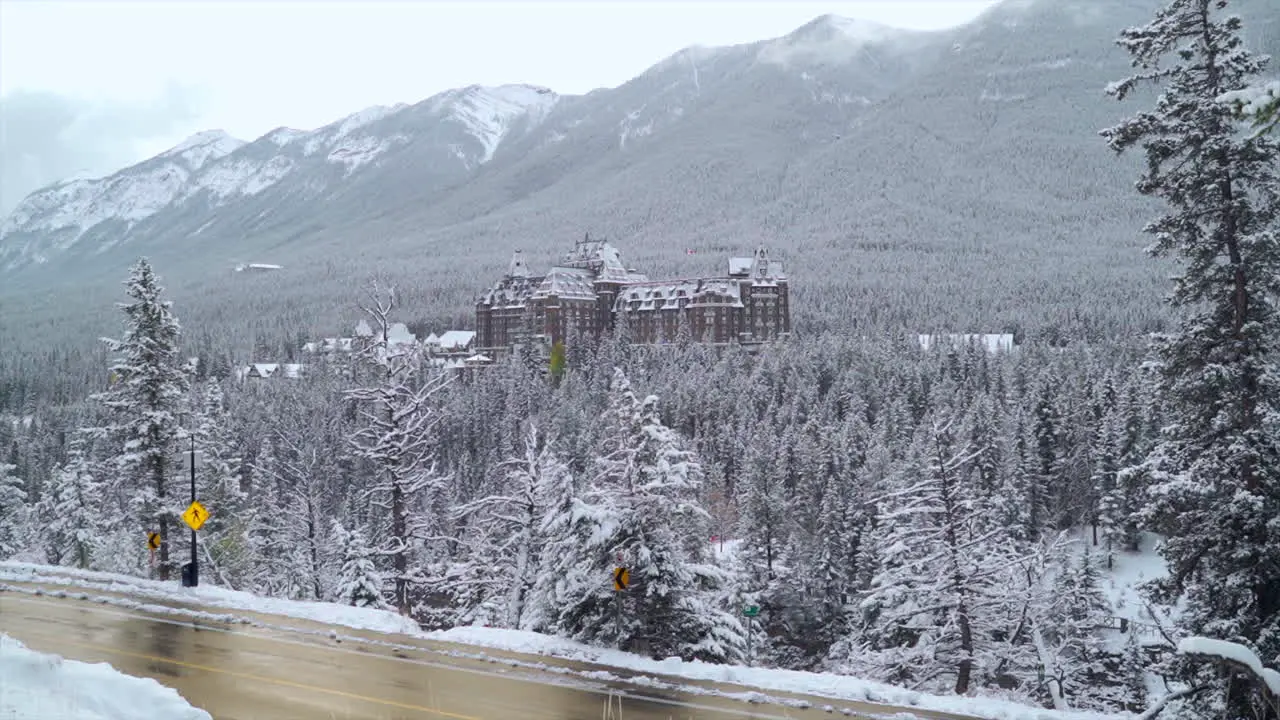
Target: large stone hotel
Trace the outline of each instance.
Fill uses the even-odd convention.
[[[769,259],[766,249],[758,249],[751,258],[729,258],[726,275],[720,277],[654,281],[624,265],[619,251],[608,242],[583,238],[561,262],[542,275],[533,275],[517,250],[505,277],[482,295],[476,306],[477,349],[499,353],[523,342],[556,343],[579,337],[601,337],[623,323],[633,343],[674,343],[684,331],[693,342],[716,344],[754,344],[787,337],[790,332],[788,284],[781,262]]]

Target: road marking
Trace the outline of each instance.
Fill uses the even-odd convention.
[[[612,696],[637,701],[761,720],[790,720],[790,710],[783,704],[774,705],[783,715],[773,714],[761,707],[746,710],[671,699],[627,690],[613,689],[579,675],[569,676],[574,683],[564,682],[564,676],[549,675],[539,679],[416,658],[403,657],[272,636],[267,634],[246,632],[188,621],[183,621],[132,613],[96,604],[90,607],[79,607],[78,611],[91,614],[97,613],[189,628],[200,631],[218,632],[268,642],[273,642],[395,662],[405,662],[452,672],[461,672],[538,685],[554,685],[597,695]],[[350,642],[437,655],[441,653],[432,649],[352,636],[344,636]],[[67,608],[55,600],[38,597],[7,597],[11,602]],[[311,632],[280,626],[265,626],[269,632],[307,634]],[[829,703],[874,704],[850,700],[830,699]],[[921,712],[919,708],[899,709],[890,706],[882,706],[888,710]],[[94,601],[68,597],[74,603],[90,603]],[[538,668],[521,668],[528,672],[537,672]],[[854,717],[869,717],[859,711]],[[676,692],[690,692],[679,688],[671,688]],[[483,662],[474,658],[464,658],[472,662]],[[202,611],[174,610],[178,613]],[[317,631],[316,637],[328,636]],[[619,678],[618,682],[627,683],[627,679]],[[39,617],[30,619],[49,622]],[[487,649],[477,646],[477,652]],[[744,691],[754,691],[744,685]],[[728,701],[739,698],[723,697]]]
[[[225,675],[313,692],[322,693],[339,697],[432,714],[462,720],[481,720],[481,718],[412,704],[362,695],[275,678],[240,672],[153,655],[117,649],[104,646],[59,638],[56,642],[86,649],[160,663],[168,664],[194,670]]]

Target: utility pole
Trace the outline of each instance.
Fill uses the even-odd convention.
[[[197,530],[191,529],[190,586],[194,587],[198,586],[199,574],[197,543]],[[194,438],[194,433],[190,433],[190,496],[192,504],[196,502],[196,460]]]

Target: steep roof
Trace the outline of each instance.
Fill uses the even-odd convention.
[[[450,350],[466,348],[473,342],[477,334],[476,331],[450,330],[443,333],[439,336],[439,345],[442,350]]]
[[[534,291],[532,297],[544,298],[550,296],[565,298],[595,300],[596,294],[593,285],[595,278],[590,270],[578,268],[558,267],[553,267]]]
[[[631,284],[621,290],[614,308],[621,309],[631,308],[636,302],[640,310],[654,309],[661,300],[664,308],[675,309],[679,304],[666,305],[667,300],[685,298],[688,306],[719,305],[742,306],[738,282],[733,280],[717,279],[688,279],[668,281],[655,281]]]

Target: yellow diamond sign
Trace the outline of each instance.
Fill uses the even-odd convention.
[[[207,509],[197,501],[193,501],[187,509],[183,512],[181,517],[188,526],[194,531],[198,531],[209,517],[209,513]]]

